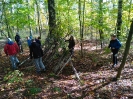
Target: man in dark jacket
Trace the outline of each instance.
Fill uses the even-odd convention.
[[[40,36],[35,39],[37,43],[41,46],[41,40],[40,42],[41,37]]]
[[[19,34],[20,33],[16,33],[15,40],[17,43],[19,47],[21,52],[23,52],[22,41],[21,43],[21,38]]]
[[[13,42],[10,38],[8,38],[5,46],[4,47],[4,51],[6,55],[10,57],[10,60],[12,65],[12,69],[15,70],[17,69],[17,66],[15,65],[19,64],[19,61],[17,57],[16,58],[16,54],[19,52],[19,48],[17,44]]]
[[[30,57],[31,59],[34,58],[36,69],[38,74],[39,73],[42,71],[45,71],[45,67],[42,61],[43,51],[39,44],[37,43],[35,39],[34,38],[32,44],[31,42],[30,51]]]
[[[121,46],[121,44],[119,40],[117,38],[116,34],[112,34],[114,35],[111,35],[111,40],[109,46],[108,46],[111,50],[113,54],[113,66],[111,67],[115,67],[117,64],[117,54]]]

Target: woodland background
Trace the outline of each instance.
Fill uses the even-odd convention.
[[[132,73],[133,69],[132,54],[133,49],[132,42],[133,25],[132,21],[133,11],[133,0],[0,0],[0,41],[1,45],[0,49],[1,51],[0,62],[0,91],[1,89],[0,96],[1,99],[18,99],[22,98],[29,99],[92,99],[133,99],[133,91],[132,84],[133,86]],[[8,57],[5,57],[3,50],[4,42],[5,38],[10,37],[14,40],[15,35],[18,31],[23,41],[23,45],[25,50],[22,56],[20,53],[18,56],[21,62],[27,58],[29,54],[26,42],[26,37],[31,35],[34,37],[40,36],[44,49],[44,56],[43,61],[48,69],[46,73],[39,76],[35,74],[35,70],[34,65],[32,60],[29,60],[22,65],[17,71],[10,71],[10,63]],[[122,47],[118,55],[119,57],[119,63],[116,69],[111,69],[111,52],[107,47],[110,40],[110,35],[113,33],[117,34],[118,39],[122,42]],[[75,38],[76,44],[74,56],[71,58],[68,52],[68,44],[64,41],[70,37],[72,34]],[[80,78],[80,81],[76,79],[75,73],[71,64],[75,67],[77,71]],[[62,66],[66,66],[61,73],[57,77],[57,73],[58,73]],[[72,59],[72,64],[67,63],[67,61],[71,61]]]

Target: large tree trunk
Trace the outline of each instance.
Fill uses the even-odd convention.
[[[130,43],[132,39],[133,31],[133,20],[130,27],[130,29],[129,34],[126,42],[126,46],[125,49],[124,54],[121,65],[120,66],[116,77],[116,81],[119,77],[120,78],[122,70],[123,69],[126,62],[126,59],[129,52],[130,47]]]
[[[117,36],[119,39],[120,34],[121,36],[121,31],[122,19],[122,8],[123,0],[118,0],[118,11],[117,22],[116,26],[117,24]]]
[[[56,27],[56,19],[55,6],[55,0],[48,0],[48,5],[49,19],[49,36],[52,36],[54,34]]]

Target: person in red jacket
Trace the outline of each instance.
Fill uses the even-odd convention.
[[[5,46],[4,47],[4,51],[7,57],[8,55],[10,58],[11,63],[12,65],[12,69],[15,70],[17,69],[17,66],[15,65],[19,64],[19,61],[17,57],[16,56],[19,51],[19,49],[18,45],[11,40],[11,38],[8,38]]]

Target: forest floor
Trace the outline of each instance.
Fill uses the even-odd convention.
[[[58,76],[57,76],[52,72],[48,68],[46,72],[40,75],[36,74],[34,66],[27,64],[31,62],[31,60],[28,60],[28,63],[23,65],[23,67],[19,68],[19,70],[14,71],[14,72],[10,70],[10,63],[9,58],[4,55],[0,56],[0,99],[133,99],[133,71],[132,58],[131,60],[129,56],[129,59],[126,64],[124,69],[123,69],[121,78],[117,81],[113,83],[111,79],[116,76],[119,65],[122,58],[122,54],[120,52],[119,57],[119,63],[116,68],[111,68],[111,54],[104,49],[101,49],[97,48],[96,50],[96,43],[86,42],[84,49],[84,56],[82,59],[79,53],[80,53],[80,51],[78,45],[76,45],[75,51],[73,59],[74,67],[76,68],[81,79],[81,83],[77,80],[71,67],[69,64],[63,69],[62,73]],[[28,57],[28,50],[25,50],[25,53],[23,54],[18,55],[19,60],[22,61]]]

